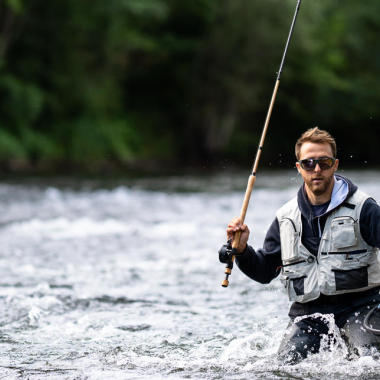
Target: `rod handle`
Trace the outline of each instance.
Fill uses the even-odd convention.
[[[242,206],[240,215],[241,223],[244,224],[245,219],[252,191],[256,180],[256,176],[255,174],[251,174],[248,179],[247,187],[246,190]],[[241,233],[239,230],[239,233],[236,233],[235,236],[232,247],[237,249],[240,238]],[[233,245],[236,244],[236,246]]]
[[[248,181],[244,199],[241,211],[240,218],[243,225],[244,222],[252,191],[255,183],[256,177],[255,175],[251,174],[248,179]],[[222,287],[228,287],[229,283],[228,279],[231,274],[232,269],[234,260],[236,255],[232,255],[231,262],[227,264],[225,271],[225,278],[222,282]],[[232,249],[237,250],[240,241],[241,235],[241,231],[237,231],[234,235],[232,245]]]
[[[225,278],[222,282],[222,287],[228,287],[229,283],[229,281],[228,279],[231,274],[234,260],[235,258],[235,256],[232,256],[231,261],[231,262],[226,265],[225,272]]]

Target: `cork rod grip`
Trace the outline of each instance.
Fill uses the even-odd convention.
[[[255,183],[256,178],[257,177],[251,174],[248,179],[248,182],[241,210],[240,217],[241,223],[244,224],[245,219],[250,199],[253,188]],[[237,249],[239,245],[241,233],[241,231],[239,231],[235,233],[234,238],[232,244],[232,248],[233,248]]]
[[[243,203],[240,215],[241,223],[244,224],[244,222],[252,191],[255,183],[256,177],[255,175],[251,174],[249,177],[247,186]],[[231,263],[227,264],[225,271],[225,278],[222,282],[222,287],[228,287],[229,283],[228,278],[231,273],[234,260],[236,259],[234,254],[231,259]],[[236,250],[238,249],[241,235],[241,231],[237,231],[234,236],[232,244],[232,248]]]

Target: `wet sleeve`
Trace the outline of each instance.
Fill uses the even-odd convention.
[[[380,248],[380,207],[375,200],[370,198],[366,200],[362,208],[360,216],[360,229],[363,239],[370,245],[375,247]]]
[[[253,280],[265,284],[269,283],[272,280],[279,274],[282,263],[281,262],[281,250],[279,226],[277,218],[276,218],[271,225],[266,235],[263,248],[256,251],[248,245],[245,250],[241,255],[236,256],[236,263],[240,270]]]

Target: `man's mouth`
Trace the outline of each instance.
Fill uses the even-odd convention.
[[[324,180],[324,179],[319,177],[318,178],[314,178],[313,177],[312,182],[320,182]]]

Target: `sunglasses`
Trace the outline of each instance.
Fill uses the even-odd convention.
[[[318,164],[321,170],[326,170],[332,168],[336,160],[335,158],[329,157],[321,157],[316,159],[312,158],[300,160],[298,161],[303,169],[307,171],[313,171],[315,168],[317,164]]]

